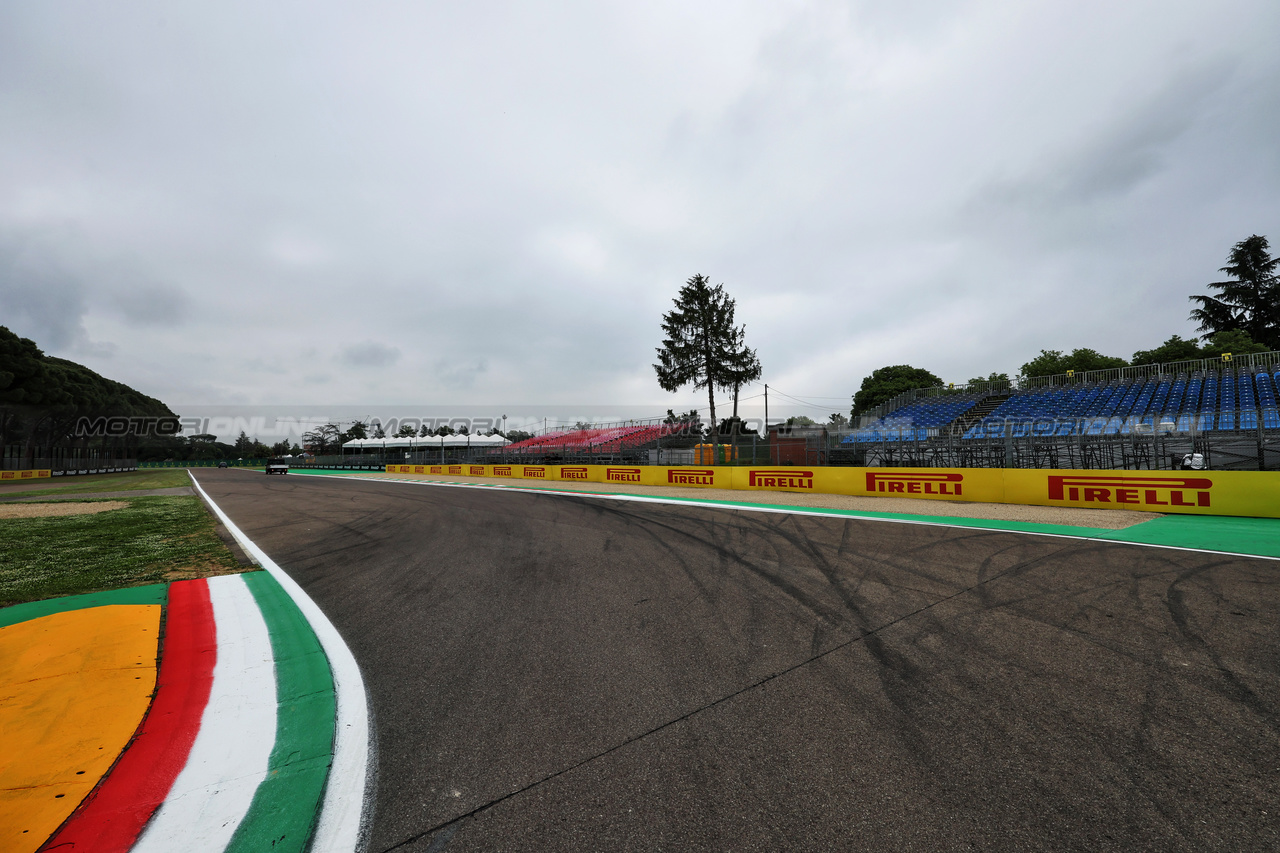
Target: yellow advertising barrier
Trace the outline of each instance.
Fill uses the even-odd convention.
[[[754,467],[721,466],[531,465],[461,465],[387,465],[387,474],[467,476],[517,480],[777,491],[1052,506],[1280,518],[1280,472],[1248,472],[952,468]]]
[[[51,478],[51,469],[41,469],[37,470],[8,470],[0,471],[0,482],[31,479],[46,478]]]
[[[1006,503],[1109,509],[1124,509],[1171,513],[1265,517],[1280,517],[1280,473],[1240,471],[1164,471],[1036,470],[1009,469],[1004,471]]]

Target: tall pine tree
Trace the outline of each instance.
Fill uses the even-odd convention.
[[[1280,259],[1270,257],[1268,240],[1263,236],[1253,235],[1234,246],[1229,256],[1229,264],[1219,270],[1232,277],[1227,281],[1209,283],[1209,287],[1221,292],[1218,296],[1195,295],[1189,298],[1201,306],[1192,310],[1189,318],[1200,323],[1198,329],[1207,339],[1217,332],[1244,331],[1256,342],[1264,344],[1271,349],[1280,349],[1280,279],[1275,272]]]
[[[707,389],[712,439],[713,445],[717,443],[718,427],[715,411],[715,389],[732,389],[760,377],[761,369],[755,351],[746,347],[744,328],[734,326],[735,303],[721,285],[711,286],[705,275],[697,274],[689,279],[675,298],[673,310],[663,315],[662,329],[665,335],[662,346],[656,350],[660,363],[653,365],[661,388],[672,393],[691,383],[695,390]]]

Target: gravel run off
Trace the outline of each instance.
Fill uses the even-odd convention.
[[[13,503],[0,505],[0,518],[6,519],[66,516],[92,514],[129,507],[128,501],[95,501],[90,502],[24,503]]]

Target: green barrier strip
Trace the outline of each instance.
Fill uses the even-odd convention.
[[[328,661],[307,619],[268,571],[243,575],[266,621],[271,640],[277,683],[278,725],[275,745],[269,759],[268,775],[256,791],[249,810],[225,850],[282,853],[304,851],[313,831],[333,756],[336,710],[334,684]]]
[[[1169,515],[1154,519],[1134,527],[1099,534],[1095,538],[1136,543],[1188,548],[1276,557],[1280,557],[1280,519],[1193,515]]]
[[[161,583],[100,592],[76,595],[14,605],[0,609],[0,628],[59,612],[109,605],[166,605],[168,585]]]

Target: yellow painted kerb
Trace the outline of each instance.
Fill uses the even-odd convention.
[[[160,605],[112,605],[55,613],[0,629],[0,728],[5,746],[0,751],[0,850],[25,853],[36,850],[58,828],[111,767],[136,730],[149,705],[156,681]]]

